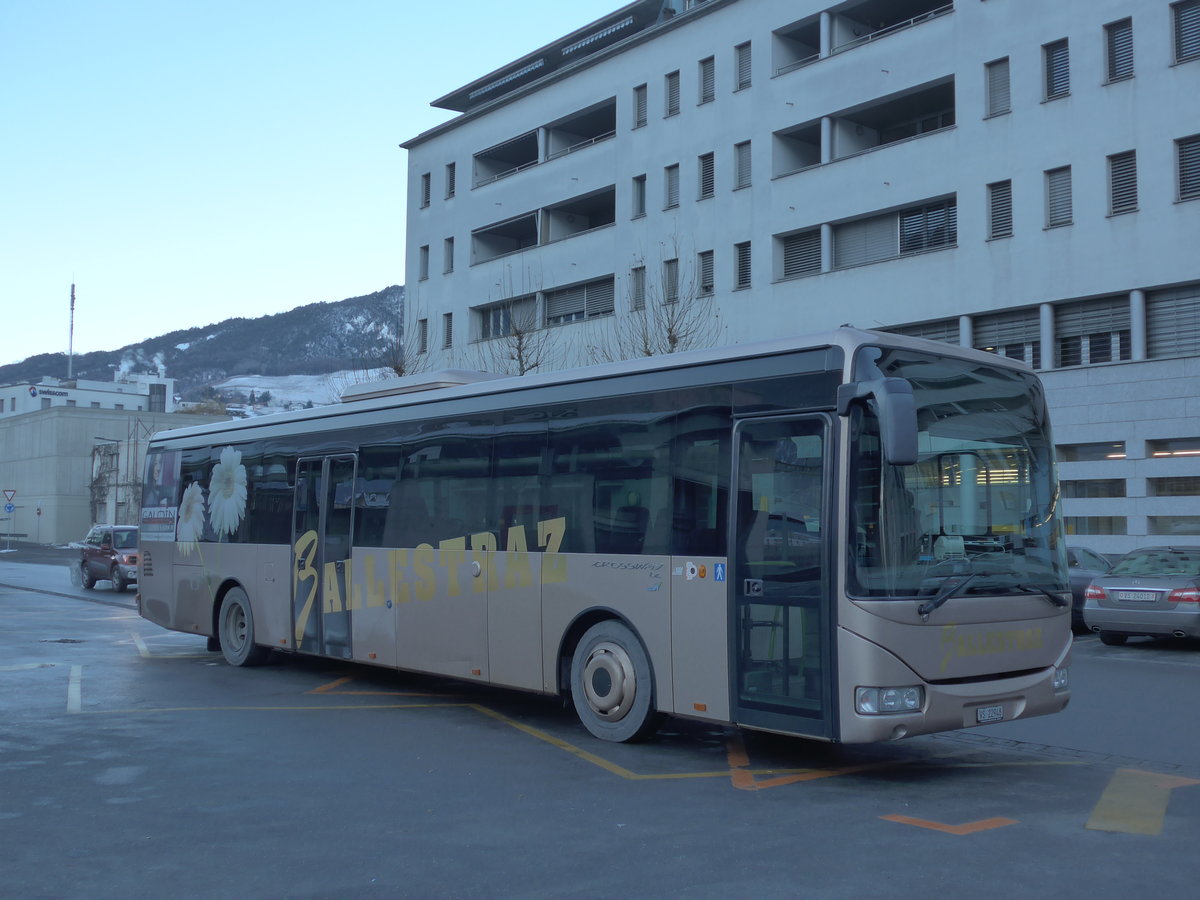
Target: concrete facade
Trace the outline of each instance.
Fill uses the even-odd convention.
[[[631,354],[627,323],[650,318],[652,330],[670,329],[654,310],[691,308],[704,320],[686,342],[728,344],[852,323],[975,346],[1025,359],[1043,374],[1054,409],[1071,540],[1109,554],[1156,542],[1200,543],[1200,47],[1200,5],[1192,0],[1065,0],[1036,7],[1004,0],[642,0],[434,101],[460,116],[408,141],[407,328],[432,366],[508,367],[538,332],[539,351],[525,362],[544,369]],[[1105,442],[1124,448],[1091,460]]]
[[[138,524],[142,473],[149,438],[154,432],[222,420],[218,417],[56,406],[48,409],[0,418],[0,487],[15,510],[0,513],[0,538],[56,545],[81,540],[93,523]]]

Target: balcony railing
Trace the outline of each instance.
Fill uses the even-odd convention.
[[[890,25],[869,34],[860,36],[850,41],[833,48],[831,53],[840,53],[852,48],[866,44],[897,32],[947,14],[954,11],[953,2],[944,6],[903,21]]]

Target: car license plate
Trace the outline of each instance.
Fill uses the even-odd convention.
[[[1004,717],[1004,709],[1002,705],[994,705],[990,706],[977,708],[977,723],[981,724],[993,722],[1002,721]]]
[[[1143,603],[1148,603],[1155,602],[1158,597],[1157,592],[1149,591],[1115,591],[1116,599],[1120,601],[1127,601]]]

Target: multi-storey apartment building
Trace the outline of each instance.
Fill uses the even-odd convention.
[[[694,345],[734,343],[850,323],[960,343],[1023,359],[1041,372],[1052,400],[1071,540],[1111,554],[1148,543],[1200,543],[1200,0],[1067,0],[1038,4],[1001,0],[639,0],[434,102],[460,115],[408,142],[407,270],[409,335],[427,364],[522,370]]]

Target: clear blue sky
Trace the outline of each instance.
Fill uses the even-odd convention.
[[[68,348],[70,284],[76,283],[75,352],[110,350],[179,328],[206,325],[233,316],[252,317],[367,293],[404,281],[405,155],[399,143],[451,117],[428,102],[624,5],[620,0],[520,0],[516,3],[418,3],[407,0],[206,0],[196,3],[154,0],[0,0],[0,364]]]

